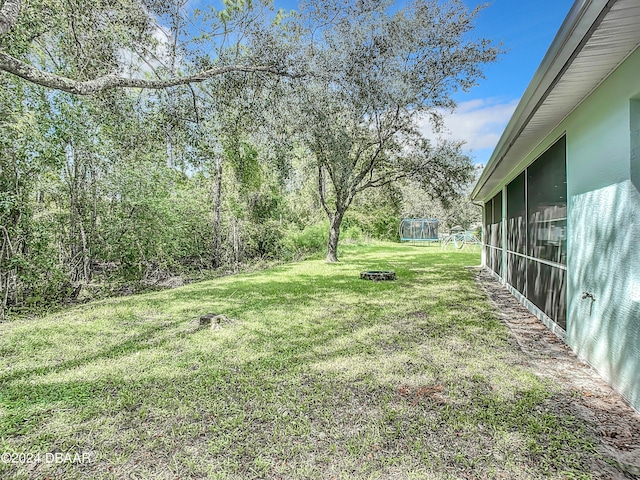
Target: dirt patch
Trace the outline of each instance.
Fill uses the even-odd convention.
[[[564,393],[557,399],[558,407],[584,421],[591,429],[596,442],[596,447],[602,458],[594,463],[591,471],[597,478],[616,479],[640,479],[640,415],[586,363],[580,360],[562,340],[552,333],[512,295],[487,270],[478,270],[476,278],[480,286],[499,310],[499,316],[508,326],[521,349],[526,355],[530,366],[538,375],[551,378],[560,385]]]

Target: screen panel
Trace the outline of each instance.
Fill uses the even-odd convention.
[[[487,266],[500,276],[502,276],[502,251],[503,250],[489,247],[486,247],[488,251],[487,252]]]
[[[561,327],[566,330],[566,271],[560,268],[555,267],[532,260],[528,260],[527,265],[527,277],[526,294],[527,298],[545,313],[549,317]]]
[[[502,248],[502,194],[501,192],[492,198],[492,210],[491,245],[496,246],[494,247]]]
[[[527,260],[526,258],[512,253],[507,253],[506,279],[507,283],[524,295],[526,295],[526,268]]]
[[[566,167],[566,140],[563,136],[527,169],[528,250],[528,254],[533,257],[566,265],[567,190]]]
[[[492,221],[492,200],[490,200],[484,204],[483,233],[483,244],[490,244],[490,239],[491,237],[490,232],[490,228]]]
[[[631,151],[631,180],[636,189],[640,192],[640,100],[636,99],[632,99],[630,105]]]
[[[523,172],[507,186],[507,249],[519,253],[526,254],[526,237],[527,227],[526,216],[525,185],[526,181],[525,172]]]

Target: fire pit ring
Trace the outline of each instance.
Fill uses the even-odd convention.
[[[396,280],[396,275],[394,271],[365,271],[360,273],[360,278],[363,279],[375,281],[381,281]]]

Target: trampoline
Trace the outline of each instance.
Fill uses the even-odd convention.
[[[440,242],[438,231],[439,221],[436,219],[414,218],[404,218],[399,225],[399,237],[402,242]]]

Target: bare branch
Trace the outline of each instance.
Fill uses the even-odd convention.
[[[6,33],[14,26],[17,21],[21,8],[22,4],[21,0],[5,0],[0,10],[0,35],[4,35]]]
[[[200,117],[197,102],[198,97],[197,96],[191,84],[189,84],[188,87],[192,95],[194,112],[196,117],[196,123],[200,123]]]
[[[356,192],[358,193],[369,188],[376,188],[384,186],[398,181],[402,179],[407,178],[411,176],[411,172],[400,172],[395,175],[388,177],[380,177],[375,179],[371,179],[357,189]]]
[[[375,152],[371,156],[369,160],[363,167],[360,172],[356,174],[352,183],[352,187],[357,187],[367,175],[369,173],[373,171],[376,164],[381,154],[383,149],[386,145],[386,141],[382,140],[376,144],[372,144],[371,146],[377,145]]]
[[[0,52],[0,70],[10,73],[33,83],[43,86],[79,95],[89,95],[98,93],[105,90],[116,88],[132,88],[153,89],[157,90],[175,86],[203,82],[211,78],[231,72],[260,73],[266,73],[294,78],[300,76],[281,71],[271,66],[257,66],[229,65],[208,69],[192,75],[163,79],[140,79],[124,77],[117,74],[111,74],[85,81],[80,81],[41,70],[29,64],[15,58],[3,52]]]

